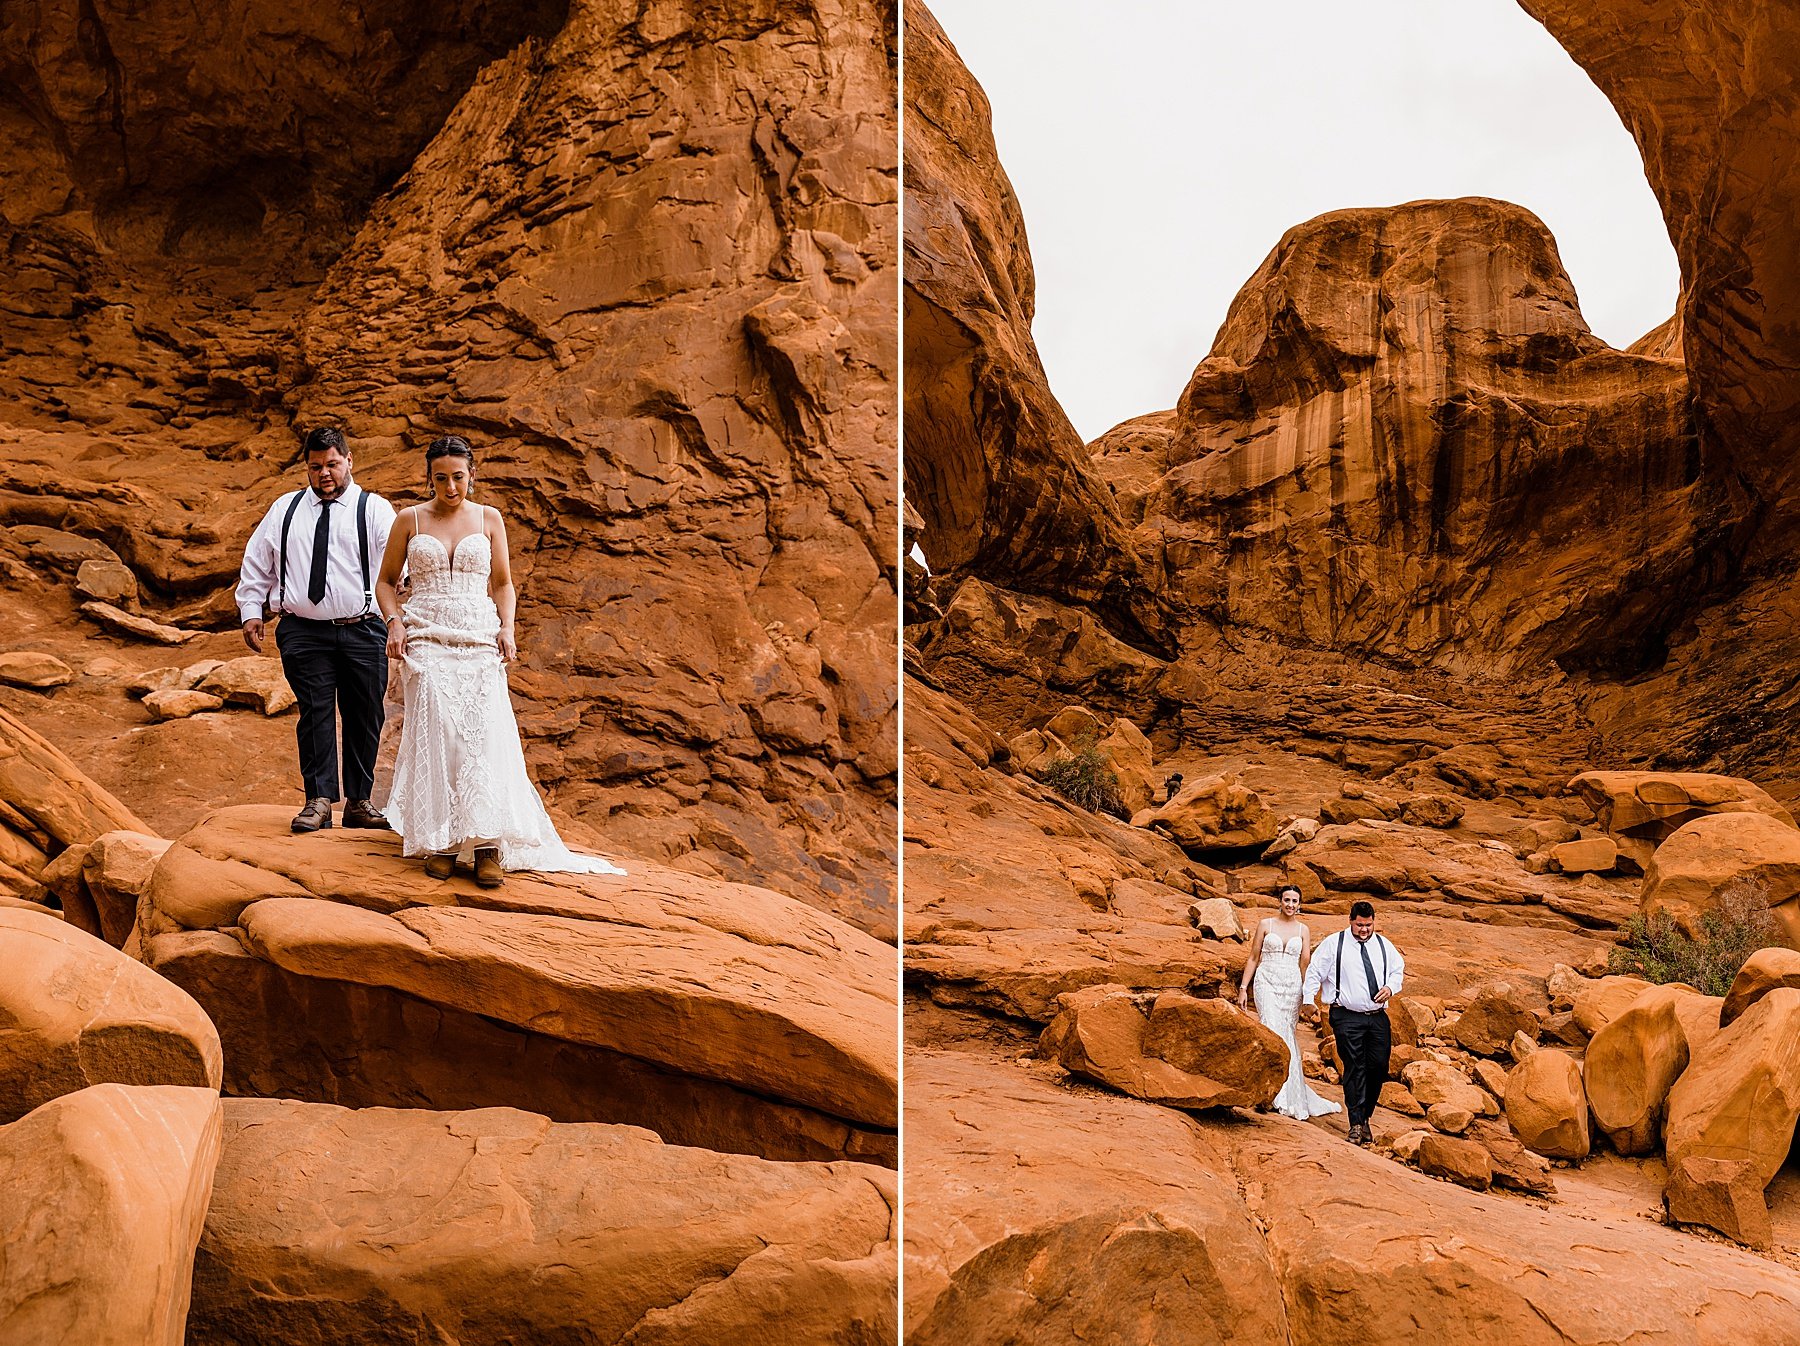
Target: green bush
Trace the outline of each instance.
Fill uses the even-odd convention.
[[[1708,995],[1725,996],[1740,968],[1753,952],[1778,942],[1776,925],[1761,885],[1746,885],[1724,891],[1714,907],[1700,917],[1698,938],[1688,936],[1665,914],[1631,916],[1625,927],[1625,941],[1609,953],[1609,972],[1640,976],[1653,983],[1685,982]]]
[[[1036,772],[1037,779],[1071,802],[1091,812],[1108,814],[1122,819],[1127,817],[1117,776],[1096,746],[1086,743],[1073,754],[1059,754]]]

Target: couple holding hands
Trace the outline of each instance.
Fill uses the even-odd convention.
[[[1258,1019],[1281,1037],[1289,1052],[1289,1073],[1273,1104],[1276,1111],[1302,1120],[1338,1111],[1340,1105],[1317,1094],[1306,1084],[1294,1032],[1302,1007],[1309,1022],[1317,1018],[1317,998],[1324,997],[1339,1060],[1351,1142],[1371,1144],[1370,1120],[1388,1071],[1392,1043],[1387,1004],[1403,988],[1404,958],[1390,940],[1375,933],[1375,907],[1361,899],[1351,905],[1349,928],[1327,936],[1315,951],[1308,926],[1298,919],[1302,895],[1297,887],[1285,886],[1278,891],[1282,914],[1259,921],[1240,984],[1238,1003],[1242,1009],[1253,993]]]
[[[300,706],[297,739],[306,801],[291,830],[306,833],[333,826],[332,804],[343,796],[342,826],[397,830],[407,856],[423,856],[427,874],[447,880],[461,854],[472,853],[474,876],[483,887],[499,886],[509,869],[624,874],[604,858],[571,853],[558,836],[526,769],[504,670],[518,655],[514,626],[516,599],[504,521],[498,510],[470,500],[476,476],[475,449],[454,434],[433,440],[424,455],[430,501],[401,510],[353,482],[351,449],[341,430],[327,426],[309,431],[302,448],[309,485],[276,500],[247,544],[236,595],[245,642],[254,653],[265,649],[265,606],[281,615],[274,636],[284,672]],[[391,790],[380,808],[372,799],[390,658],[399,662],[405,710]],[[337,727],[341,717],[343,774],[340,783]]]

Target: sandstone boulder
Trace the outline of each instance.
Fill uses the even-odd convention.
[[[1119,716],[1095,746],[1118,778],[1121,798],[1128,815],[1153,806],[1161,784],[1154,770],[1154,753],[1149,740],[1131,720]]]
[[[280,660],[272,657],[248,656],[224,662],[203,676],[196,685],[196,691],[213,694],[227,703],[252,706],[268,716],[278,715],[296,704],[296,699],[282,672]]]
[[[1416,1162],[1423,1173],[1447,1179],[1472,1190],[1485,1191],[1493,1184],[1493,1160],[1487,1149],[1477,1142],[1457,1139],[1446,1135],[1431,1133],[1422,1137],[1416,1152]]]
[[[79,770],[69,757],[17,718],[0,709],[0,883],[18,892],[34,888],[45,865],[71,846],[84,846],[102,833],[120,828],[149,833],[150,829],[122,803]]]
[[[1403,1078],[1406,1086],[1420,1105],[1427,1109],[1442,1104],[1474,1114],[1485,1111],[1483,1091],[1454,1066],[1434,1060],[1422,1060],[1406,1067]]]
[[[221,1146],[221,1100],[210,1088],[106,1083],[56,1097],[0,1129],[0,1227],[8,1231],[0,1257],[0,1339],[13,1346],[181,1346],[186,1340],[191,1272]]]
[[[1243,785],[1240,776],[1230,772],[1185,783],[1172,801],[1133,816],[1133,825],[1162,832],[1188,850],[1216,850],[1261,845],[1274,839],[1278,825],[1276,816],[1256,792]]]
[[[1542,1197],[1552,1197],[1557,1191],[1548,1160],[1524,1147],[1510,1129],[1496,1122],[1477,1120],[1468,1131],[1467,1137],[1481,1144],[1488,1152],[1491,1161],[1493,1185]]]
[[[1444,829],[1455,826],[1464,816],[1465,806],[1452,796],[1441,794],[1425,794],[1409,797],[1401,801],[1399,811],[1400,820],[1414,826]]]
[[[1050,718],[1043,726],[1044,733],[1065,743],[1090,746],[1096,745],[1105,731],[1105,727],[1100,717],[1086,707],[1077,705],[1063,708]]]
[[[1504,1104],[1508,1124],[1525,1147],[1545,1157],[1578,1160],[1585,1158],[1590,1150],[1589,1110],[1582,1080],[1581,1064],[1573,1057],[1555,1048],[1535,1051],[1510,1072]]]
[[[1700,1224],[1717,1231],[1738,1242],[1763,1249],[1773,1244],[1773,1231],[1761,1181],[1752,1162],[1688,1155],[1670,1165],[1664,1201],[1671,1221]]]
[[[1422,1117],[1427,1115],[1427,1111],[1403,1084],[1391,1079],[1382,1084],[1378,1098],[1378,1106],[1394,1111],[1409,1117]]]
[[[1036,773],[1060,757],[1071,755],[1066,744],[1041,730],[1029,730],[1009,740],[1008,747],[1013,763],[1019,768],[1029,773]]]
[[[1491,1057],[1508,1052],[1514,1035],[1522,1031],[1535,1038],[1538,1027],[1537,1014],[1517,995],[1501,989],[1479,994],[1462,1012],[1455,1029],[1455,1040],[1475,1055]]]
[[[274,1346],[321,1341],[456,1341],[471,1346],[549,1340],[732,1343],[753,1339],[775,1322],[795,1342],[891,1339],[897,1331],[896,1186],[885,1169],[854,1163],[780,1163],[666,1145],[637,1127],[558,1123],[506,1107],[451,1113],[245,1099],[225,1104],[223,1150],[195,1266],[188,1342],[201,1346],[256,1340]]]
[[[37,690],[47,690],[72,683],[76,674],[63,660],[49,654],[26,651],[8,651],[0,654],[0,683]]]
[[[1800,828],[1758,812],[1711,814],[1686,823],[1659,845],[1645,872],[1640,902],[1647,914],[1668,914],[1689,934],[1698,934],[1701,915],[1736,897],[1756,907],[1765,903],[1776,919],[1782,939],[1791,948],[1800,949]]]
[[[1303,842],[1308,841],[1317,835],[1321,825],[1317,818],[1301,816],[1293,819],[1281,827],[1276,836],[1263,851],[1261,858],[1266,863],[1270,863],[1288,854]]]
[[[1618,861],[1618,844],[1608,836],[1567,841],[1549,848],[1550,862],[1561,872],[1571,874],[1610,872]]]
[[[1449,1135],[1460,1135],[1467,1131],[1475,1119],[1476,1114],[1471,1110],[1448,1103],[1439,1102],[1424,1110],[1426,1119],[1435,1131]]]
[[[80,878],[95,909],[101,937],[116,948],[124,948],[136,921],[138,900],[148,888],[156,866],[171,843],[165,839],[128,831],[102,833],[83,853]]]
[[[907,1144],[905,1312],[908,1346],[995,1346],[1008,1341],[1139,1341],[1153,1322],[1155,1340],[1170,1346],[1199,1346],[1226,1341],[1246,1346],[1279,1346],[1293,1340],[1271,1253],[1230,1177],[1230,1159],[1182,1114],[1131,1099],[1059,1089],[1018,1070],[951,1053],[925,1050],[907,1053]]]
[[[1697,998],[1690,990],[1658,986],[1644,992],[1626,1010],[1601,1028],[1589,1044],[1584,1063],[1584,1082],[1593,1119],[1617,1152],[1624,1155],[1646,1155],[1658,1150],[1669,1090],[1690,1062],[1690,1043],[1677,1007],[1683,998]]]
[[[203,1011],[187,994],[136,961],[48,913],[9,908],[0,911],[0,1011],[0,1123],[12,1121],[52,1099],[102,1083],[218,1088],[222,1078],[219,1036]]]
[[[1770,991],[1781,987],[1800,988],[1800,952],[1780,947],[1770,947],[1752,953],[1736,974],[1720,1009],[1718,1026],[1727,1027]]]
[[[1780,988],[1770,991],[1690,1057],[1689,1064],[1669,1092],[1664,1149],[1672,1171],[1689,1157],[1748,1163],[1760,1190],[1766,1186],[1789,1155],[1800,1105],[1800,989]]]
[[[1609,1022],[1625,1011],[1651,984],[1640,978],[1620,975],[1611,975],[1593,980],[1576,994],[1572,1011],[1574,1023],[1590,1038]]]
[[[632,862],[629,877],[515,874],[493,894],[462,878],[430,885],[390,833],[341,830],[294,838],[280,808],[241,807],[217,812],[164,852],[139,907],[145,960],[205,1004],[224,1031],[231,1090],[362,1106],[470,1107],[526,1103],[558,1120],[632,1121],[678,1142],[799,1159],[892,1155],[896,1105],[895,983],[892,948],[787,896]]]
[[[1152,998],[1123,987],[1095,987],[1062,997],[1060,1014],[1043,1033],[1043,1049],[1069,1071],[1146,1100],[1182,1108],[1246,1107],[1273,1102],[1289,1070],[1287,1048],[1273,1031],[1221,1000],[1204,1000],[1176,991],[1162,991]]]
[[[1203,936],[1218,939],[1243,940],[1249,932],[1240,920],[1237,908],[1228,898],[1214,897],[1200,900],[1189,905],[1189,921]]]
[[[135,607],[138,597],[138,581],[133,571],[115,558],[96,558],[81,561],[76,574],[76,592],[82,598],[130,609]]]

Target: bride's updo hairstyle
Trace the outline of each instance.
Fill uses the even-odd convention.
[[[449,456],[461,456],[467,461],[471,474],[475,467],[475,451],[465,438],[454,435],[446,435],[433,440],[426,449],[425,462],[428,476],[434,460]]]

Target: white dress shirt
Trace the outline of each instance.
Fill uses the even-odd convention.
[[[1376,988],[1371,988],[1355,935],[1346,928],[1328,936],[1315,947],[1302,988],[1302,1004],[1311,1004],[1322,990],[1326,1004],[1338,1004],[1349,1010],[1370,1013],[1383,1007],[1374,998]],[[1399,994],[1403,985],[1404,960],[1393,943],[1378,933],[1371,936],[1366,946],[1375,975],[1392,995]],[[1337,985],[1338,944],[1342,942],[1343,985]]]
[[[352,481],[330,510],[326,592],[317,605],[308,600],[315,529],[320,510],[326,508],[311,487],[301,488],[303,496],[288,528],[285,594],[280,593],[279,550],[283,521],[296,493],[286,492],[271,507],[250,538],[244,554],[236,596],[241,623],[263,618],[265,605],[306,619],[333,620],[376,611],[372,596],[366,602],[357,521],[358,498],[366,492]],[[368,492],[369,589],[371,596],[396,514],[392,505],[382,497]]]

